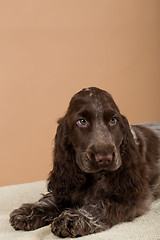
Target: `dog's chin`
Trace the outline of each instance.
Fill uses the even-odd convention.
[[[115,160],[108,164],[106,164],[100,165],[94,161],[90,160],[86,155],[83,154],[76,159],[77,164],[82,171],[86,173],[90,173],[91,175],[91,173],[104,172],[113,172],[119,169],[122,163],[121,160],[122,159],[118,156],[114,159]]]

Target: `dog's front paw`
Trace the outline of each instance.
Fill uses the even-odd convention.
[[[19,208],[14,210],[10,215],[10,223],[15,230],[24,230],[28,231],[33,229],[33,223],[32,225],[33,219],[31,205],[32,204],[23,204],[25,205],[21,205],[23,206]]]
[[[34,204],[24,204],[19,208],[14,210],[10,215],[10,223],[15,230],[22,230],[27,231],[34,230],[40,227],[47,225],[48,222],[47,221],[45,218],[45,212],[41,211],[37,206],[36,208]]]
[[[60,216],[54,219],[51,225],[51,231],[56,235],[60,237],[76,237],[84,235],[82,232],[82,221],[81,217],[76,210],[67,210],[69,211],[64,211]]]
[[[69,209],[71,210],[65,211],[60,215],[54,219],[51,225],[51,230],[56,236],[63,237],[78,237],[90,234],[96,232],[97,232],[101,229],[95,224],[93,224],[93,222],[79,211],[77,210],[73,210]]]

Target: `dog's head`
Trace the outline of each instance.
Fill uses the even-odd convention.
[[[86,88],[74,95],[70,102],[70,104],[66,115],[66,119],[68,131],[68,135],[69,141],[72,144],[75,151],[77,165],[79,166],[81,170],[87,173],[92,173],[103,170],[114,171],[118,169],[121,165],[120,147],[124,138],[124,128],[126,119],[120,114],[120,112],[111,95],[105,91],[94,87]]]

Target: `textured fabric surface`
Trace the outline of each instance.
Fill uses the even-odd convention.
[[[50,230],[50,226],[44,227],[34,231],[26,232],[20,231],[16,231],[10,226],[9,221],[9,215],[11,211],[18,207],[23,203],[29,203],[37,201],[41,196],[42,193],[46,193],[46,181],[40,181],[36,182],[18,185],[1,187],[0,190],[0,240],[49,240],[60,239],[52,234]],[[132,222],[123,223],[115,226],[109,230],[96,234],[89,235],[85,237],[78,238],[78,239],[95,240],[148,240],[160,240],[160,200],[156,200],[152,205],[150,211],[143,216],[136,219]]]

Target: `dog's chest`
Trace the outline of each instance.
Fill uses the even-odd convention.
[[[105,177],[101,176],[102,177],[94,177],[88,178],[86,182],[81,188],[77,189],[70,194],[70,200],[72,205],[82,205],[87,204],[93,202],[93,203],[99,199],[106,198],[110,195],[110,191],[105,180]]]

